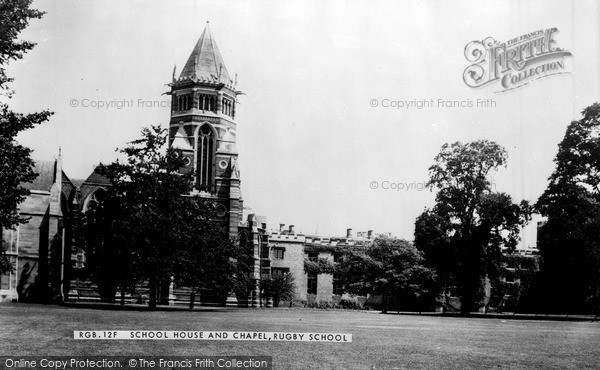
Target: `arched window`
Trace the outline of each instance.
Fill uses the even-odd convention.
[[[177,110],[179,111],[183,111],[190,110],[192,107],[192,97],[189,93],[185,95],[181,95],[177,97]]]
[[[215,138],[212,130],[209,125],[205,125],[200,128],[198,136],[197,151],[197,156],[198,164],[197,168],[198,172],[198,186],[200,190],[209,190],[213,183],[213,174],[214,156]]]
[[[103,188],[98,188],[98,189],[88,196],[84,202],[82,211],[85,213],[86,212],[91,208],[92,209],[97,209],[97,208],[100,204],[100,203],[104,201],[106,197],[106,192]]]
[[[215,103],[215,98],[213,95],[207,94],[199,94],[198,97],[198,109],[205,111],[207,111],[216,112]]]
[[[222,114],[227,115],[233,117],[234,109],[234,102],[230,99],[226,98],[222,98],[222,109],[221,107]]]

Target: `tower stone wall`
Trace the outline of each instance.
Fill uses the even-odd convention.
[[[236,144],[236,130],[237,124],[235,118],[237,97],[241,92],[236,89],[236,83],[231,79],[207,23],[207,25],[191,53],[180,75],[176,76],[175,70],[170,84],[172,101],[169,135],[169,146],[179,149],[186,160],[186,165],[183,171],[194,173],[195,182],[193,195],[212,200],[216,201],[218,214],[227,226],[231,238],[237,238],[239,224],[242,220],[243,203],[240,187],[240,175],[237,161],[238,155]]]

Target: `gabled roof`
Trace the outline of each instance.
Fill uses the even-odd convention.
[[[83,183],[82,185],[103,185],[110,186],[111,184],[110,180],[105,176],[100,174],[94,170],[90,175]]]
[[[62,168],[62,164],[58,165],[61,160],[59,155],[58,159],[53,161],[41,160],[34,160],[34,172],[39,175],[30,183],[22,183],[21,186],[31,191],[43,191],[50,192],[52,188],[57,181],[57,174],[60,170],[62,191],[67,199],[73,199],[76,187],[66,174],[58,168]]]
[[[223,83],[227,85],[233,84],[224,63],[216,43],[213,39],[210,33],[208,22],[206,26],[187,61],[180,75],[179,79],[189,79],[198,80],[216,83]]]

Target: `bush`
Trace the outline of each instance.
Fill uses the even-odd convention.
[[[314,302],[310,303],[307,303],[305,307],[307,308],[324,309],[330,309],[335,308],[335,304],[334,303],[326,302]]]
[[[273,307],[279,307],[280,301],[293,299],[295,289],[294,276],[288,272],[283,274],[277,275],[261,280],[260,285],[265,297],[273,299]]]
[[[308,302],[304,301],[300,301],[303,305],[304,308],[317,309],[343,309],[362,310],[365,308],[355,301],[348,300],[342,299],[339,303],[322,301]]]
[[[358,302],[344,299],[343,299],[337,304],[338,308],[347,309],[360,310],[364,309]]]

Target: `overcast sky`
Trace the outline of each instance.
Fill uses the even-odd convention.
[[[433,193],[422,189],[435,156],[444,142],[490,139],[505,147],[509,154],[508,167],[494,174],[495,190],[509,193],[516,202],[525,199],[535,202],[544,190],[554,166],[552,161],[569,122],[580,117],[581,110],[600,99],[600,8],[595,1],[405,1],[401,2],[345,1],[243,1],[34,1],[34,6],[47,12],[42,20],[34,20],[21,38],[39,43],[23,60],[11,64],[8,70],[17,94],[10,102],[13,109],[27,113],[47,108],[55,112],[50,122],[20,135],[20,142],[34,149],[34,158],[53,159],[61,146],[65,172],[72,178],[86,178],[97,163],[115,160],[115,149],[138,137],[140,128],[152,124],[169,125],[169,107],[138,108],[138,100],[168,104],[166,93],[175,64],[180,72],[208,20],[230,75],[238,74],[238,88],[243,91],[237,113],[239,159],[245,208],[267,217],[270,228],[280,223],[295,224],[297,232],[342,235],[348,227],[361,231],[389,232],[412,240],[415,218],[433,203]],[[566,73],[536,80],[522,88],[499,94],[500,84],[472,89],[463,82],[463,72],[470,64],[463,55],[466,44],[490,36],[501,42],[553,26],[559,30],[554,36],[558,46],[574,54],[564,59]],[[384,100],[474,101],[493,98],[496,107],[397,109],[382,107]],[[128,101],[134,99],[134,107],[99,109],[81,106],[95,101]],[[383,189],[384,182],[414,184],[410,190]]]

